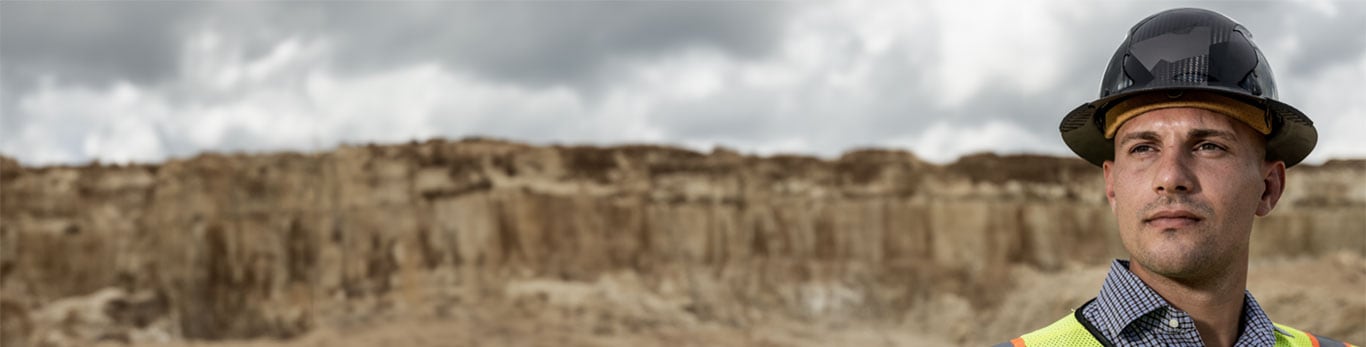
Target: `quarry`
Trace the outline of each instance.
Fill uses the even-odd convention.
[[[1104,193],[1102,171],[1079,159],[1032,155],[976,154],[940,166],[899,150],[862,149],[829,159],[796,155],[755,156],[721,148],[705,152],[656,145],[588,146],[539,145],[477,138],[388,145],[351,145],[320,153],[204,154],[157,164],[30,167],[0,157],[0,344],[5,346],[166,345],[221,346],[908,346],[985,345],[1003,341],[1056,320],[1095,295],[1112,258],[1125,258]],[[1285,193],[1275,211],[1256,222],[1252,237],[1249,289],[1275,321],[1354,343],[1366,338],[1366,160],[1335,160],[1290,169]]]

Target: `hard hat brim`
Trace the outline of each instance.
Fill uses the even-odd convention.
[[[1272,126],[1271,133],[1266,136],[1267,159],[1283,161],[1287,167],[1297,165],[1314,149],[1318,136],[1311,120],[1302,112],[1292,106],[1270,98],[1256,97],[1214,86],[1167,86],[1127,91],[1104,97],[1078,106],[1065,116],[1059,127],[1064,141],[1073,152],[1093,165],[1100,166],[1106,161],[1114,160],[1114,141],[1105,137],[1105,112],[1119,101],[1141,94],[1156,93],[1175,93],[1188,90],[1199,90],[1217,92],[1265,110]]]

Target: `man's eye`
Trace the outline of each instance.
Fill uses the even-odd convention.
[[[1147,145],[1136,145],[1129,150],[1130,153],[1137,153],[1150,152],[1154,150],[1153,146]]]
[[[1197,150],[1223,150],[1223,147],[1213,143],[1202,143],[1197,146]]]

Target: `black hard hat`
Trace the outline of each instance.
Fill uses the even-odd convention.
[[[1277,100],[1276,85],[1270,67],[1260,50],[1251,40],[1251,34],[1245,27],[1216,12],[1200,9],[1172,9],[1155,14],[1137,23],[1111,59],[1103,79],[1099,99],[1079,106],[1067,114],[1060,125],[1062,137],[1071,150],[1096,166],[1114,158],[1114,142],[1106,135],[1127,119],[1108,116],[1115,107],[1168,99],[1178,100],[1196,95],[1204,95],[1231,102],[1236,109],[1251,110],[1251,115],[1236,117],[1266,134],[1267,159],[1284,161],[1287,167],[1297,164],[1311,152],[1317,141],[1317,132],[1311,120],[1299,110]],[[1107,118],[1113,122],[1116,127],[1107,127]]]

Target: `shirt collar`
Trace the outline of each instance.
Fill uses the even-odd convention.
[[[1116,259],[1112,263],[1111,268],[1094,303],[1098,319],[1092,323],[1106,335],[1112,339],[1127,327],[1141,317],[1161,309],[1177,310],[1129,270],[1129,261]],[[1274,325],[1251,294],[1246,289],[1242,314],[1242,329],[1239,339],[1252,338],[1263,339],[1257,335],[1267,334],[1273,343],[1276,336],[1268,334],[1273,332],[1284,335],[1290,335]]]
[[[1093,324],[1105,334],[1111,336],[1118,336],[1122,330],[1141,317],[1159,309],[1171,307],[1167,302],[1144,283],[1128,269],[1129,262],[1125,260],[1114,260],[1111,268],[1094,303],[1099,319]]]
[[[1290,333],[1273,324],[1273,323],[1265,313],[1249,291],[1245,290],[1245,297],[1243,311],[1243,318],[1245,322],[1242,333],[1245,335],[1258,333],[1265,330],[1258,327],[1270,326],[1276,334],[1290,336]],[[1276,336],[1270,336],[1273,340]]]

